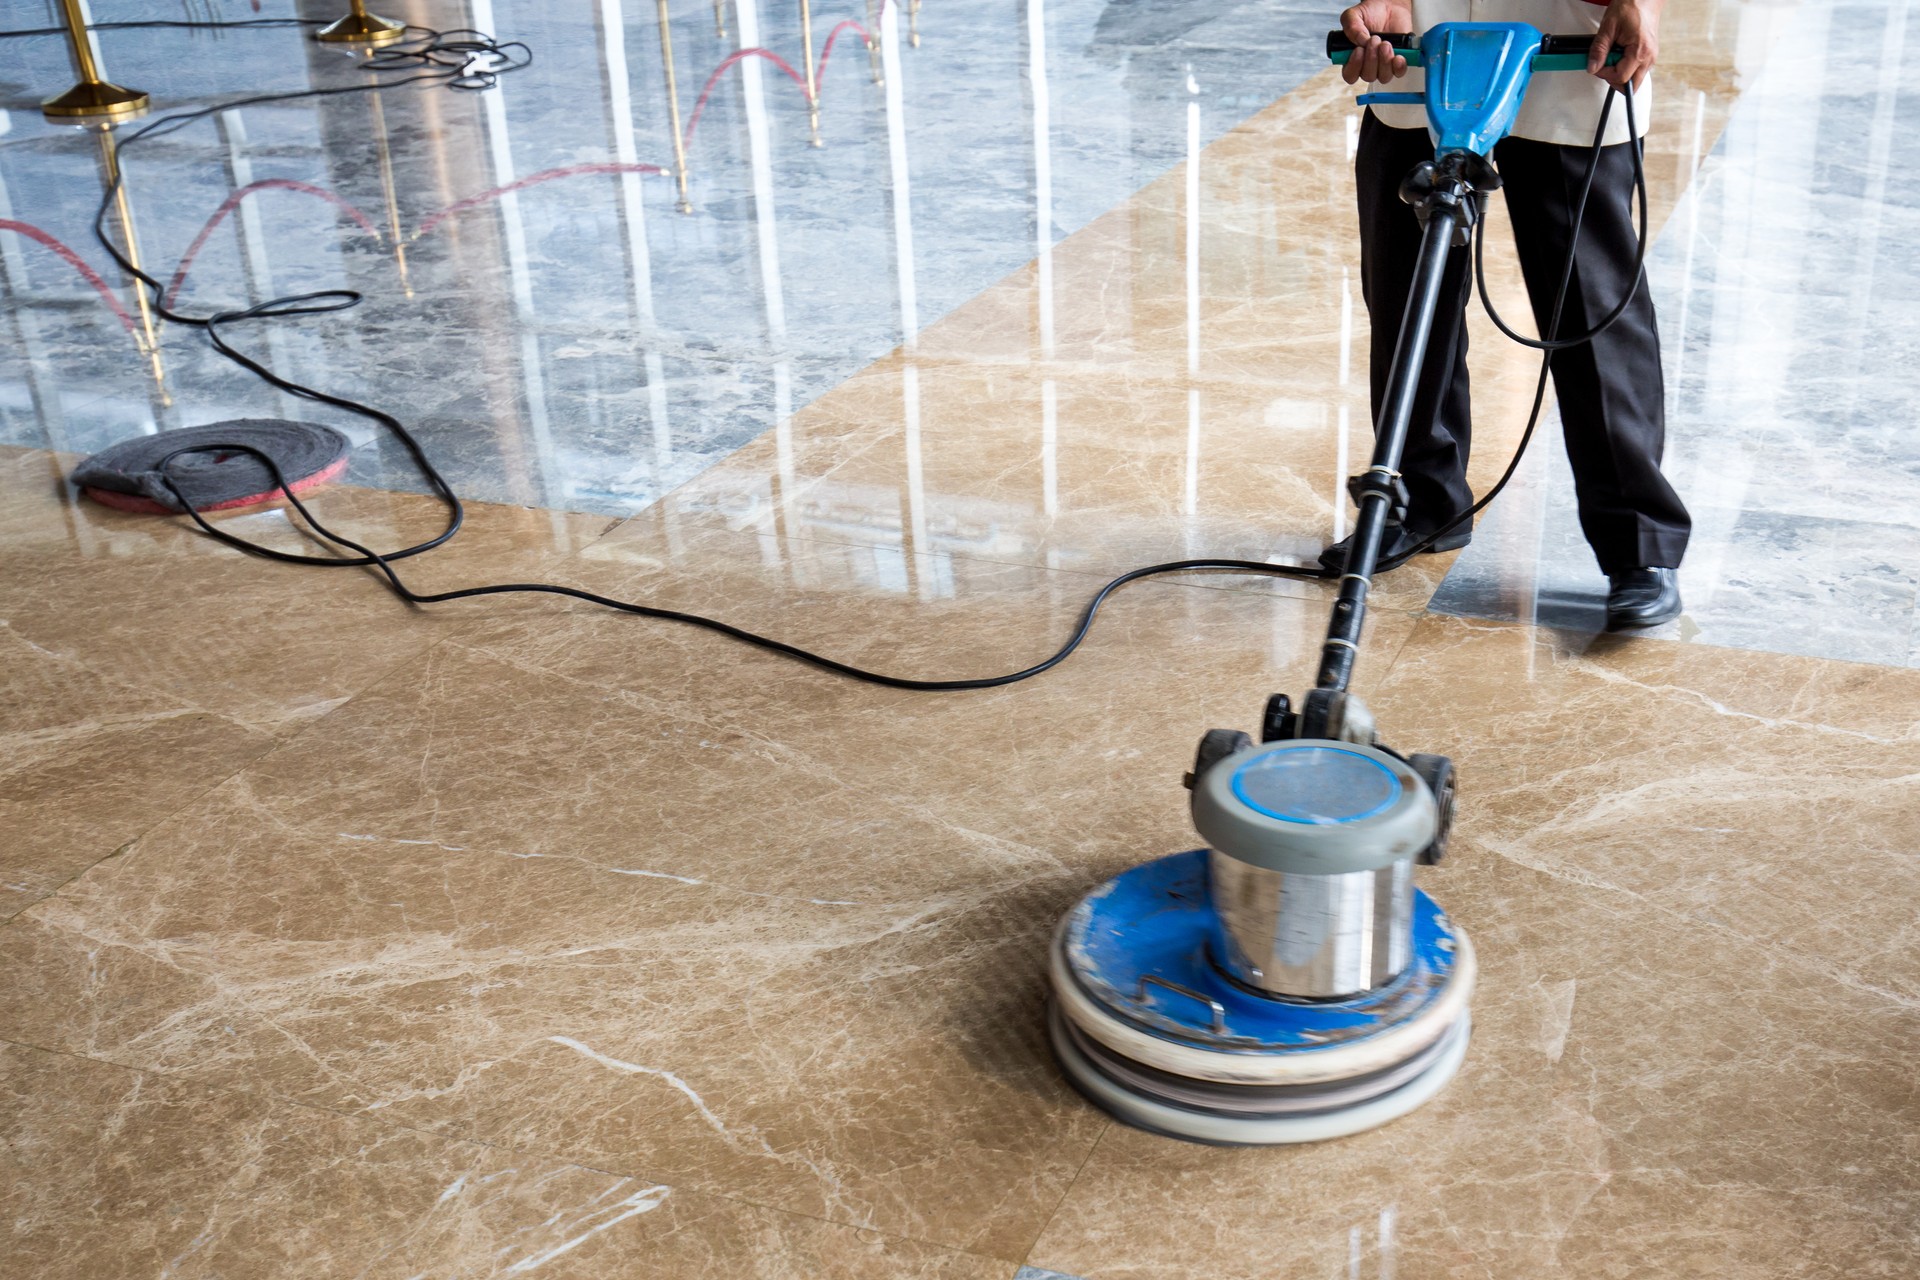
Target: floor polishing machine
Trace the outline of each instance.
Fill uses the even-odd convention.
[[[1385,532],[1404,514],[1407,498],[1398,468],[1450,248],[1467,243],[1480,216],[1479,193],[1499,186],[1490,153],[1512,126],[1533,72],[1585,70],[1592,36],[1548,36],[1522,23],[1452,23],[1386,39],[1426,76],[1424,93],[1376,93],[1359,100],[1424,104],[1437,155],[1408,174],[1400,191],[1424,225],[1422,245],[1378,422],[1371,466],[1350,482],[1359,513],[1314,687],[1297,708],[1285,693],[1268,700],[1258,743],[1244,731],[1209,730],[1187,779],[1194,823],[1208,847],[1139,865],[1093,890],[1062,919],[1051,944],[1049,1036],[1065,1073],[1089,1099],[1132,1126],[1190,1140],[1239,1146],[1305,1142],[1359,1133],[1408,1113],[1437,1094],[1459,1069],[1468,1046],[1476,958],[1467,936],[1414,882],[1415,867],[1444,858],[1454,806],[1454,770],[1446,756],[1396,753],[1380,742],[1371,713],[1348,688]],[[1353,45],[1334,32],[1328,55],[1343,63]]]

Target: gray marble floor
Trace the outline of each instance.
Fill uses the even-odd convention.
[[[670,13],[692,212],[678,212],[672,176],[605,169],[674,164],[664,60],[653,8],[635,0],[422,2],[389,6],[398,17],[528,38],[536,61],[485,95],[418,89],[234,110],[141,149],[127,163],[130,206],[144,263],[165,278],[190,259],[177,296],[193,312],[314,288],[357,288],[367,301],[352,313],[244,333],[251,350],[294,378],[388,407],[418,432],[460,493],[473,498],[620,515],[642,509],[1184,159],[1192,104],[1207,142],[1317,71],[1326,10],[1299,0],[1241,0],[1203,9],[1124,0],[985,0],[887,9],[877,27],[889,84],[878,86],[858,32],[842,30],[822,79],[821,148],[809,147],[806,102],[786,73],[759,56],[714,74],[743,45],[801,62],[798,5],[730,4],[724,37],[706,0],[677,0]],[[1653,250],[1650,265],[1667,345],[1671,472],[1697,519],[1683,580],[1689,613],[1664,634],[1710,643],[1901,665],[1920,663],[1920,452],[1904,372],[1920,339],[1920,304],[1909,295],[1920,219],[1920,132],[1894,56],[1864,70],[1834,52],[1861,23],[1906,48],[1908,4],[1803,5],[1774,27],[1775,48]],[[277,393],[213,354],[198,333],[159,325],[157,356],[141,352],[148,325],[90,233],[103,163],[95,136],[42,121],[35,104],[69,77],[60,41],[11,41],[0,75],[0,214],[62,243],[103,277],[99,290],[31,234],[0,231],[0,441],[90,452],[129,435],[255,414],[321,417],[355,436],[353,480],[397,489],[423,487],[406,456],[372,426]],[[1550,421],[1541,445],[1432,600],[1436,611],[1596,630],[1604,584],[1574,525],[1570,478]],[[161,110],[269,88],[356,83],[365,73],[292,30],[103,33],[107,72],[152,91]],[[842,20],[871,21],[865,0],[815,13],[815,53]],[[332,14],[330,3],[263,0],[260,15]],[[99,0],[99,21],[153,12],[123,0]],[[252,6],[221,0],[191,12],[253,17]],[[1691,95],[1667,91],[1662,111],[1693,112]]]
[[[1669,473],[1695,515],[1695,535],[1680,576],[1688,612],[1663,634],[1712,644],[1903,666],[1920,664],[1920,416],[1904,376],[1920,354],[1920,304],[1912,296],[1920,245],[1920,98],[1901,71],[1904,53],[1920,44],[1906,4],[1803,5],[1778,28],[1777,42],[1652,253],[1649,269],[1662,319],[1669,398]],[[1574,630],[1598,630],[1605,584],[1576,527],[1571,476],[1553,426],[1434,597],[1433,609],[1459,615],[1527,619]],[[1864,67],[1839,52],[1869,27],[1883,52]],[[1673,94],[1662,108],[1687,111],[1690,105]]]
[[[756,56],[714,74],[737,47],[761,47],[802,68],[798,4],[729,3],[724,37],[707,0],[674,0],[670,25],[693,211],[680,213],[670,176],[578,171],[580,165],[675,165],[656,8],[636,0],[395,1],[393,16],[527,39],[536,60],[484,95],[416,88],[230,111],[130,154],[127,184],[144,263],[169,277],[231,193],[265,182],[223,217],[194,255],[179,296],[191,312],[318,288],[358,288],[367,302],[347,315],[254,331],[251,348],[293,378],[387,407],[419,433],[460,493],[475,498],[617,514],[635,511],[717,460],[1178,163],[1187,153],[1191,103],[1205,143],[1319,70],[1326,9],[1289,0],[1235,0],[1200,8],[1110,0],[978,0],[883,6],[879,63],[895,72],[882,88],[856,30],[842,30],[820,82],[822,148],[810,147],[804,95],[775,63]],[[44,245],[0,231],[0,440],[89,452],[131,434],[262,413],[325,418],[355,434],[354,480],[419,489],[406,458],[367,425],[299,404],[218,358],[192,330],[162,329],[157,363],[135,351],[139,307],[91,235],[101,162],[91,135],[43,122],[36,104],[71,78],[60,40],[10,41],[0,87],[0,217],[28,223],[70,247],[107,280],[113,305]],[[293,30],[102,33],[107,74],[152,92],[158,110],[266,89],[354,83],[365,73]],[[816,53],[843,19],[871,22],[867,0],[818,0],[812,25]],[[97,0],[94,19],[184,15],[122,0]],[[265,0],[259,16],[332,16],[338,4]],[[256,16],[253,6],[225,0],[192,9],[228,19]]]

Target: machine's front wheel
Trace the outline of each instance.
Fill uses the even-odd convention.
[[[1427,784],[1436,803],[1438,821],[1434,838],[1428,847],[1420,856],[1419,862],[1430,865],[1440,863],[1446,855],[1455,805],[1455,774],[1451,758],[1441,755],[1417,753],[1407,756],[1407,762]]]
[[[1219,729],[1207,730],[1201,741],[1197,751],[1193,770],[1184,777],[1185,784],[1190,790],[1197,786],[1199,778],[1217,763],[1253,745],[1252,737],[1243,731]]]

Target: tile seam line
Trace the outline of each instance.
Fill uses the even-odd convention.
[[[725,894],[743,895],[815,906],[857,905],[865,908],[909,911],[939,908],[947,911],[945,918],[956,918],[981,909],[1001,895],[1053,877],[1079,884],[1082,873],[1070,868],[1058,868],[1050,872],[1036,872],[1019,881],[1007,880],[1005,889],[988,893],[977,901],[954,903],[935,897],[926,902],[886,899],[848,903],[803,899],[796,895],[766,894],[724,881],[702,880],[689,885],[677,874],[647,872],[644,877]],[[445,852],[486,857],[575,862],[589,872],[632,876],[634,872],[594,860],[590,852],[580,852],[570,847],[553,852],[532,853],[485,844],[469,844],[455,848],[427,840]],[[915,817],[924,817],[912,793],[886,792],[869,783],[839,782],[847,791],[883,807]],[[281,822],[278,829],[318,842],[342,837],[329,826],[316,828],[293,818]],[[994,844],[1024,849],[1037,848],[991,832],[979,833]],[[411,844],[423,842],[417,837],[381,835],[373,838],[382,843]],[[49,894],[16,913],[15,919],[56,896]],[[959,831],[958,824],[944,824]],[[368,837],[347,837],[358,841]]]
[[[1416,616],[1441,622],[1455,622],[1482,629],[1527,630],[1537,635],[1620,636],[1636,645],[1659,645],[1677,650],[1733,654],[1745,654],[1856,669],[1866,672],[1903,672],[1920,675],[1920,668],[1910,664],[1882,663],[1859,659],[1718,644],[1701,640],[1682,640],[1661,636],[1613,632],[1590,632],[1576,628],[1559,628],[1515,618],[1491,617],[1443,612],[1423,607]],[[1916,613],[1916,628],[1920,628],[1920,613]]]
[[[1084,1173],[1107,1138],[1119,1125],[1117,1121],[1108,1119],[1089,1147],[1086,1155],[1078,1165],[1044,1220],[1024,1250],[1021,1265],[1052,1271],[1057,1269],[1045,1266],[1035,1260],[1034,1252],[1045,1237],[1048,1229],[1059,1216]],[[1082,1100],[1082,1104],[1091,1107],[1091,1103]]]
[[[283,738],[206,708],[183,704],[182,714],[207,716],[262,735],[267,741],[258,752],[236,766],[234,770],[192,793],[177,806],[167,808],[132,836],[63,879],[44,894],[12,913],[0,918],[0,932],[4,932],[36,905],[63,895],[63,891],[104,863],[127,852],[162,825],[178,817],[279,750],[295,740],[358,697],[361,690],[350,695]],[[396,668],[420,656],[430,644],[401,656],[389,669],[379,672],[366,687],[370,688],[388,678]],[[103,680],[131,688],[123,681],[94,670],[90,664],[59,655]]]
[[[517,1157],[529,1157],[616,1178],[648,1181],[750,1208],[813,1221],[844,1230],[875,1232],[890,1240],[914,1244],[946,1253],[1019,1267],[1023,1263],[1012,1258],[790,1208],[710,1188],[609,1167],[537,1148],[502,1143],[466,1134],[442,1132],[360,1112],[347,1111],[289,1097],[268,1089],[243,1088],[215,1083],[167,1069],[135,1065],[0,1035],[0,1045],[105,1067],[132,1076],[153,1076],[220,1096],[251,1100],[335,1119],[368,1124],[390,1131],[414,1134],[448,1147],[465,1146]]]
[[[532,1156],[609,1175],[660,1180],[656,1175],[623,1171],[578,1159],[556,1151],[499,1143],[465,1133],[446,1133],[406,1124],[381,1116],[352,1112],[287,1097],[269,1088],[255,1089],[216,1084],[179,1071],[132,1064],[38,1044],[0,1032],[0,1042],[57,1056],[99,1063],[132,1074],[147,1073],[220,1094],[256,1098],[338,1118],[368,1122],[382,1128],[415,1133],[443,1143],[460,1143],[511,1154]],[[874,1230],[888,1237],[967,1256],[1012,1264],[1039,1266],[1031,1252],[1055,1220],[1097,1152],[1118,1125],[1109,1121],[1094,1141],[1050,1213],[1018,1259],[797,1210],[698,1185],[681,1184],[689,1190],[768,1211],[802,1217],[853,1230]],[[1568,885],[1577,892],[1591,892],[1626,898],[1644,909],[1669,919],[1700,925],[1749,945],[1761,946],[1763,942],[1715,921],[1699,919],[1606,880],[1573,880],[1514,859],[1494,849],[1493,856]],[[1920,1005],[1920,998],[1902,996],[1840,972],[1808,952],[1786,947],[1789,962],[1808,977],[1831,983],[1890,1004],[1910,1008]]]
[[[215,791],[237,778],[278,747],[270,742],[260,753],[240,764],[230,773],[214,781],[205,788],[193,793],[176,808],[170,808],[146,825],[136,834],[109,851],[94,859],[61,881],[50,890],[18,910],[0,919],[0,934],[4,932],[40,904],[62,896],[63,891],[101,865],[127,852],[155,830],[199,804]]]

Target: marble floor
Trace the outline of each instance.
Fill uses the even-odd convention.
[[[1907,1277],[1920,1270],[1920,894],[1920,672],[1914,666],[1916,447],[1897,377],[1920,325],[1905,297],[1914,97],[1895,73],[1910,6],[1672,0],[1648,156],[1677,482],[1700,516],[1683,622],[1655,636],[1595,635],[1563,461],[1539,449],[1466,552],[1426,559],[1382,581],[1357,679],[1396,744],[1454,755],[1464,791],[1452,858],[1423,883],[1473,935],[1483,965],[1467,1066],[1435,1103],[1381,1131],[1312,1148],[1222,1151],[1116,1127],[1059,1079],[1041,1035],[1045,938],[1068,903],[1121,868],[1193,844],[1179,780],[1197,736],[1311,680],[1329,596],[1320,583],[1197,576],[1128,586],[1074,659],[1024,686],[937,696],[854,685],[703,633],[538,596],[405,608],[366,576],[246,560],[175,522],[96,507],[64,482],[77,456],[123,436],[248,414],[322,414],[249,381],[181,329],[156,333],[89,233],[99,144],[32,110],[68,74],[49,40],[0,69],[0,556],[0,1275],[46,1277],[768,1277],[1164,1278]],[[170,273],[227,197],[265,179],[205,239],[180,296],[197,307],[319,286],[365,289],[360,311],[259,334],[275,367],[395,409],[471,501],[465,531],[402,571],[419,590],[540,579],[691,610],[901,675],[976,676],[1022,667],[1055,646],[1107,575],[1177,556],[1301,559],[1348,520],[1341,482],[1369,442],[1351,205],[1349,93],[1317,57],[1328,11],[1260,0],[1201,11],[1156,0],[821,8],[813,39],[854,18],[828,65],[816,151],[803,95],[761,55],[718,73],[686,155],[690,212],[679,212],[659,27],[645,6],[418,2],[389,12],[527,38],[537,61],[487,94],[413,90],[225,114],[127,164],[142,252]],[[103,34],[108,72],[171,102],[212,101],[290,72],[324,86],[365,74],[286,31]],[[349,480],[312,498],[323,519],[381,548],[437,532],[441,513],[389,440],[361,432]],[[796,10],[671,3],[681,135],[713,69],[742,46],[804,62]],[[1476,483],[1495,478],[1526,414],[1534,362],[1475,319]],[[279,505],[220,518],[251,539],[308,546]],[[19,226],[31,224],[102,274],[100,291]],[[1886,61],[1858,66],[1848,32],[1882,29]],[[1513,299],[1518,275],[1498,237],[1493,287]],[[260,15],[332,16],[332,5],[261,2]],[[182,14],[238,18],[255,9],[207,0]]]

